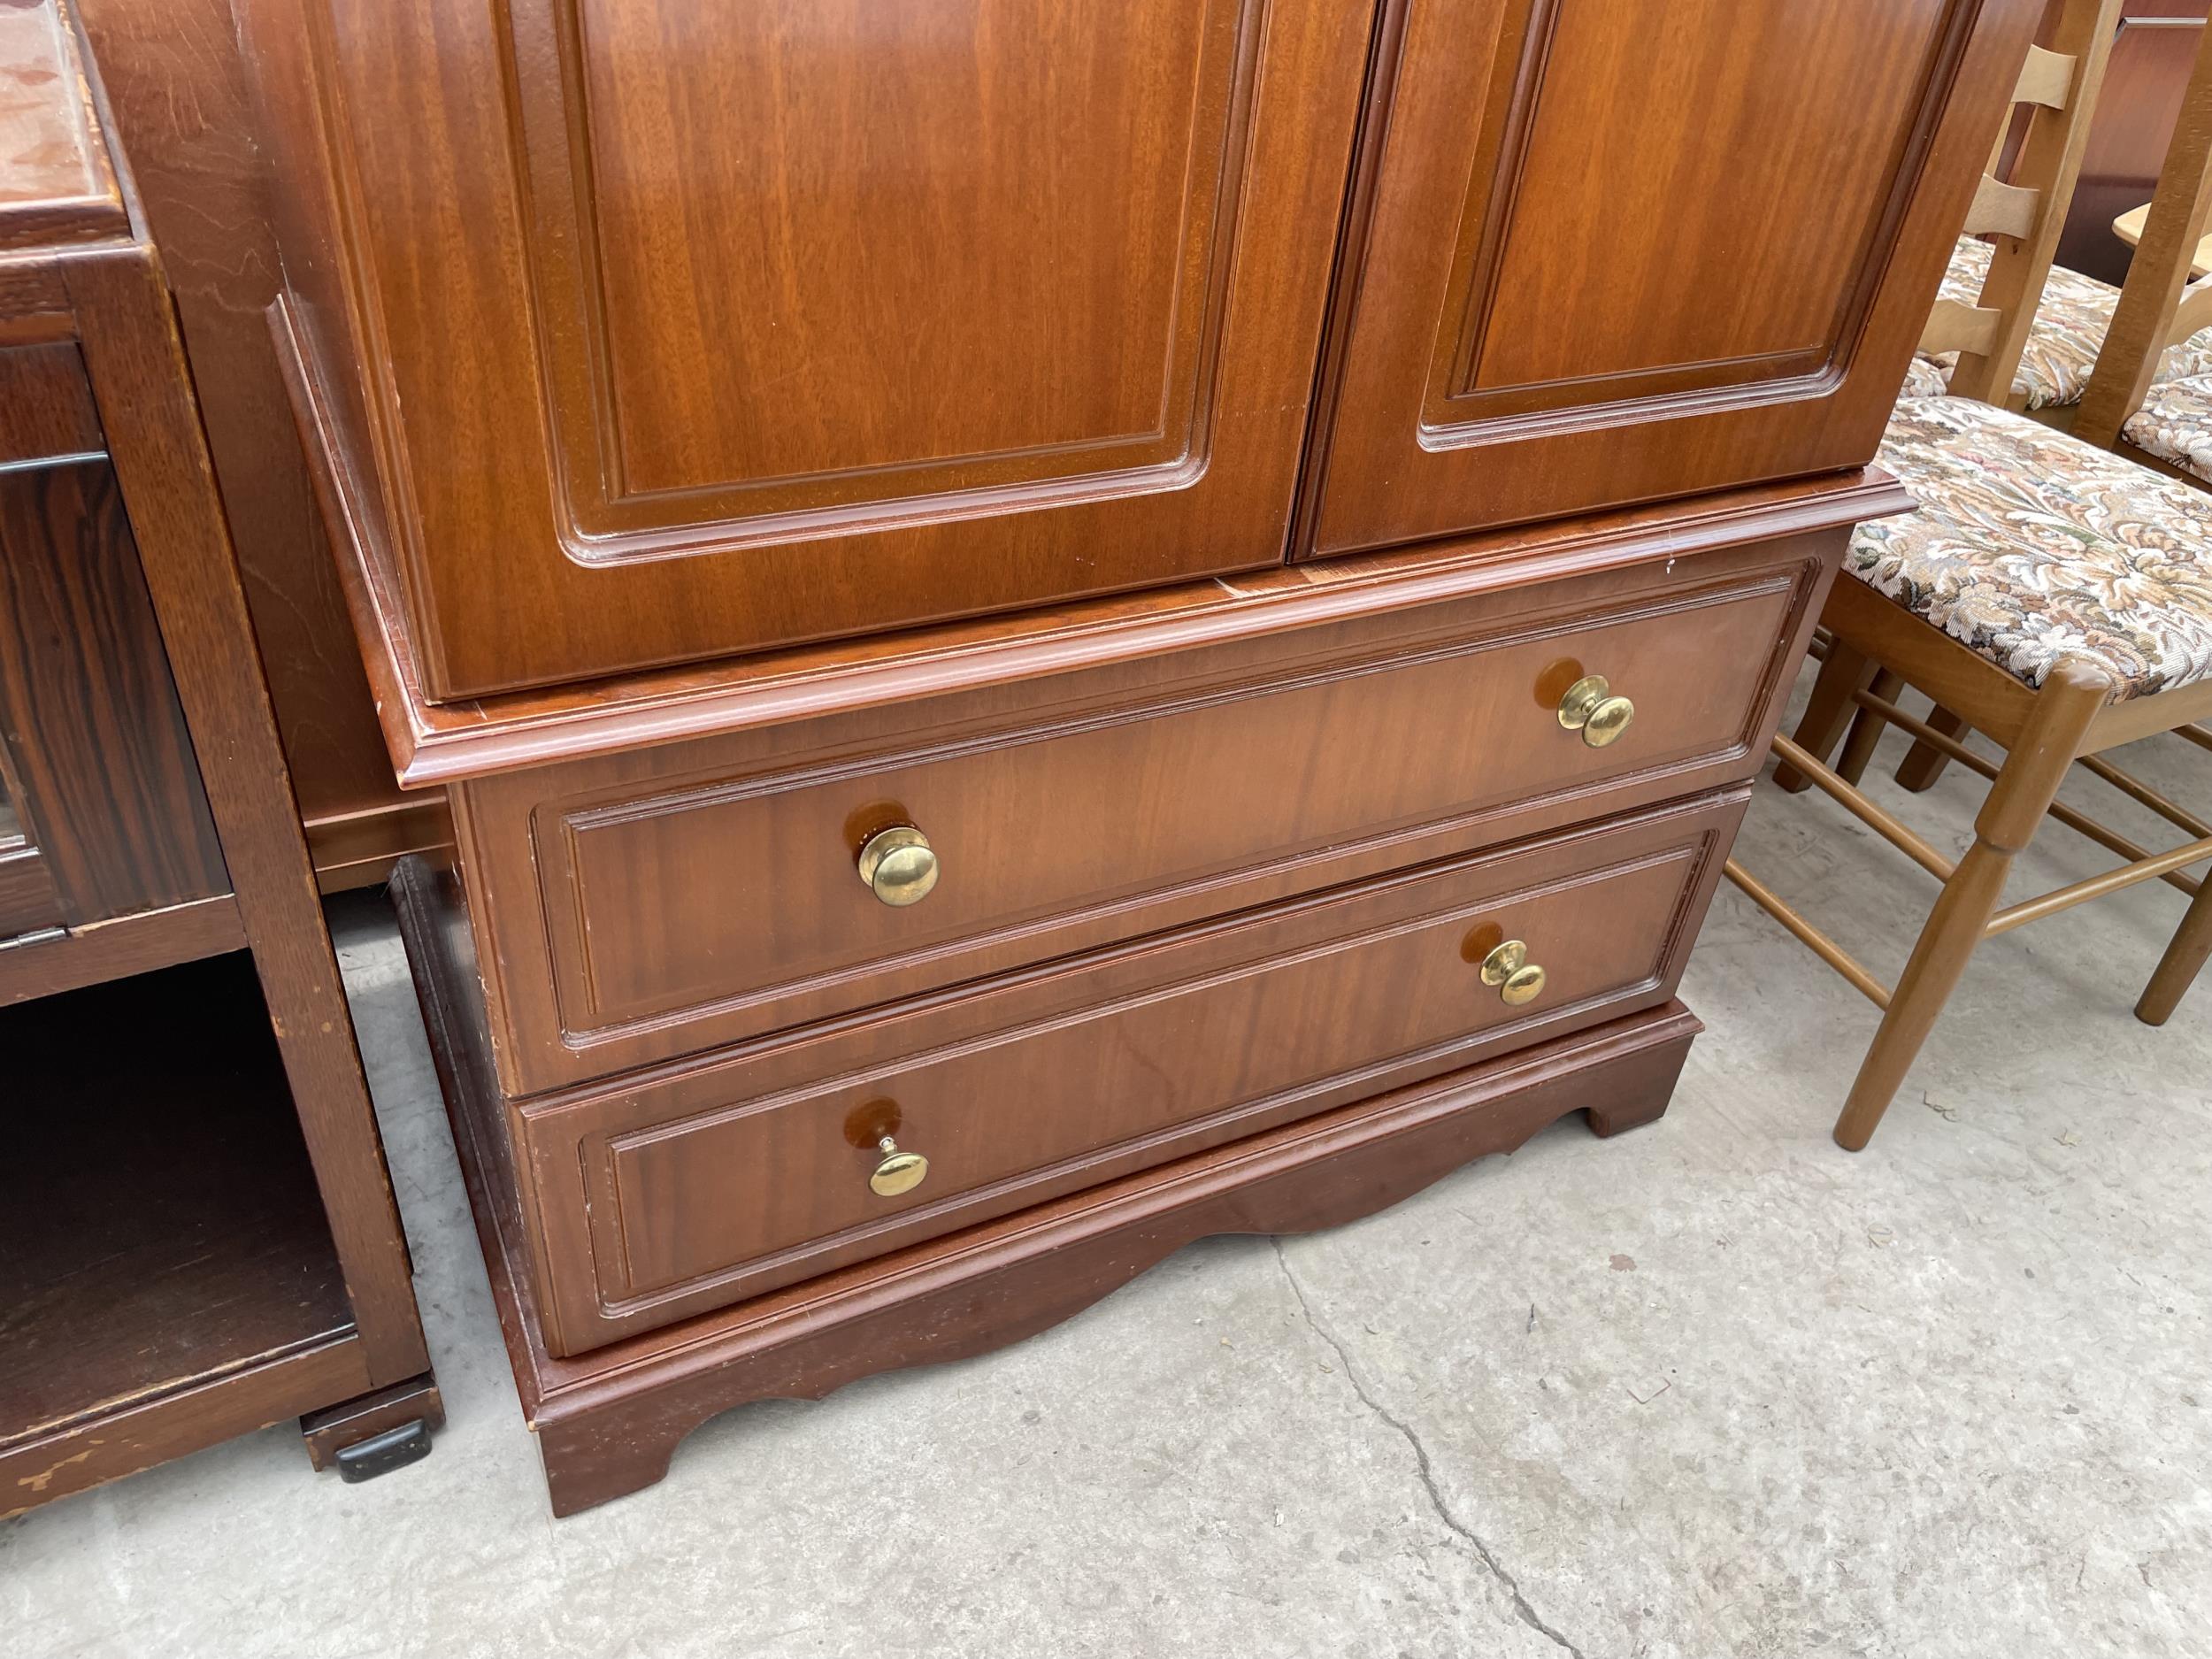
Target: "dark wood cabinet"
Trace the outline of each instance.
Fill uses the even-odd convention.
[[[162,275],[68,13],[44,3],[0,6],[0,1079],[11,1180],[0,1216],[0,1517],[287,1417],[303,1417],[313,1463],[354,1464],[353,1445],[390,1430],[422,1449],[441,1412],[377,1130]]]
[[[1204,1232],[1314,1227],[1370,1210],[1574,1109],[1609,1134],[1662,1113],[1695,1025],[1672,991],[1850,524],[1908,504],[1868,464],[2006,105],[2041,0],[1323,0],[681,6],[666,0],[521,0],[491,8],[234,0],[273,162],[284,277],[272,323],[400,781],[450,800],[455,846],[401,872],[402,912],[522,1391],[561,1513],[646,1485],[703,1416],[1012,1339],[1077,1309]]]

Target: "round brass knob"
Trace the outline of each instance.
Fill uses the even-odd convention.
[[[1540,964],[1529,964],[1510,976],[1500,988],[1500,994],[1503,1002],[1509,1006],[1522,1006],[1534,1000],[1544,990],[1548,977],[1545,970]]]
[[[933,890],[940,875],[940,861],[924,833],[909,824],[884,829],[871,836],[859,850],[857,864],[859,877],[879,901],[891,907],[903,907],[918,902]]]
[[[1580,733],[1586,746],[1603,749],[1619,739],[1627,730],[1636,713],[1630,698],[1612,695],[1609,680],[1602,675],[1588,675],[1575,682],[1562,700],[1557,717],[1562,727]]]
[[[901,1151],[893,1137],[887,1135],[879,1140],[878,1149],[882,1156],[870,1177],[870,1188],[879,1195],[887,1197],[902,1195],[918,1187],[927,1175],[929,1166],[927,1157],[917,1153]]]
[[[1548,977],[1544,968],[1528,961],[1528,948],[1524,941],[1509,940],[1493,949],[1483,962],[1480,972],[1484,983],[1498,989],[1502,1001],[1510,1006],[1522,1006],[1534,1000],[1544,989]]]

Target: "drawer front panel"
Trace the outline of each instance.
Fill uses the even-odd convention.
[[[475,832],[492,846],[472,866],[535,872],[528,917],[490,904],[511,981],[512,1086],[527,1093],[904,998],[1191,920],[1749,775],[1820,565],[1801,557],[1736,577],[1505,621],[1476,611],[1443,637],[1356,642],[1355,654],[1142,702],[938,741],[914,739],[818,764],[728,766],[677,780],[560,788],[599,775],[584,765],[472,794]],[[856,850],[874,830],[900,821],[920,826],[941,863],[935,889],[905,909],[880,903],[856,873]],[[1561,697],[1585,674],[1601,674],[1636,707],[1626,733],[1601,748],[1560,724]]]
[[[1216,924],[915,1013],[729,1060],[649,1087],[522,1109],[525,1134],[564,1340],[572,1351],[1453,1068],[1490,1053],[1652,1005],[1670,995],[1743,806],[1741,791],[1550,841],[1293,902],[1235,926]],[[1522,941],[1546,977],[1529,1002],[1510,1001],[1483,966],[1506,941]],[[926,1179],[905,1195],[881,1197],[870,1185],[884,1135],[930,1161]]]

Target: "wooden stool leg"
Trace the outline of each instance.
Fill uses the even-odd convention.
[[[1939,779],[1949,762],[1949,757],[1917,739],[1899,767],[1895,777],[1901,787],[1913,794],[1925,791]],[[1962,741],[1969,728],[1960,716],[1939,705],[1932,712],[1927,724],[1944,735]]]
[[[1859,784],[1886,727],[1885,721],[1871,710],[1859,709],[1836,768],[1837,773],[1850,783]],[[1893,703],[1905,687],[1901,676],[1885,667],[1875,673],[1870,688],[1873,695]]]
[[[1837,1143],[1855,1152],[1865,1147],[1966,966],[1998,904],[2013,857],[2028,844],[2055,798],[2092,720],[2108,698],[2110,683],[2095,671],[2068,662],[2054,669],[1976,821],[1977,839],[1951,877],[1926,922],[1833,1131]]]
[[[2153,1026],[2164,1025],[2212,954],[2212,873],[2208,875],[2192,903],[2134,1010],[2138,1018]]]
[[[1796,742],[1817,758],[1825,761],[1841,737],[1853,709],[1852,696],[1873,674],[1870,660],[1836,636],[1822,665],[1793,736]],[[1801,793],[1810,780],[1786,763],[1777,767],[1772,781],[1787,793]]]

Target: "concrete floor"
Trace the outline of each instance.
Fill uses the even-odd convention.
[[[1871,1028],[1871,1010],[1730,889],[1724,889],[1684,992],[1710,1025],[1662,1124],[1602,1144],[1573,1119],[1367,1222],[1317,1236],[1205,1242],[1071,1323],[994,1356],[864,1382],[818,1404],[770,1404],[726,1415],[691,1437],[659,1488],[555,1525],[518,1414],[401,956],[374,909],[348,911],[342,941],[452,1421],[428,1462],[362,1487],[310,1475],[295,1433],[277,1428],[0,1526],[0,1652],[34,1655],[703,1655],[1601,1656],[2204,1655],[2212,1628],[2212,985],[2158,1033],[2128,1012],[2182,904],[2152,886],[1986,948],[1870,1151],[1852,1158],[1828,1141],[1827,1125]],[[1886,972],[1899,963],[1932,887],[1828,803],[1762,791],[1744,846],[1752,863]],[[2016,894],[2101,868],[2104,856],[2054,826],[2016,877]],[[2212,805],[2212,757],[2157,739],[2132,764]],[[1904,810],[1961,847],[1979,791],[1955,778]],[[2081,798],[2162,845],[2166,838],[2087,780]]]

